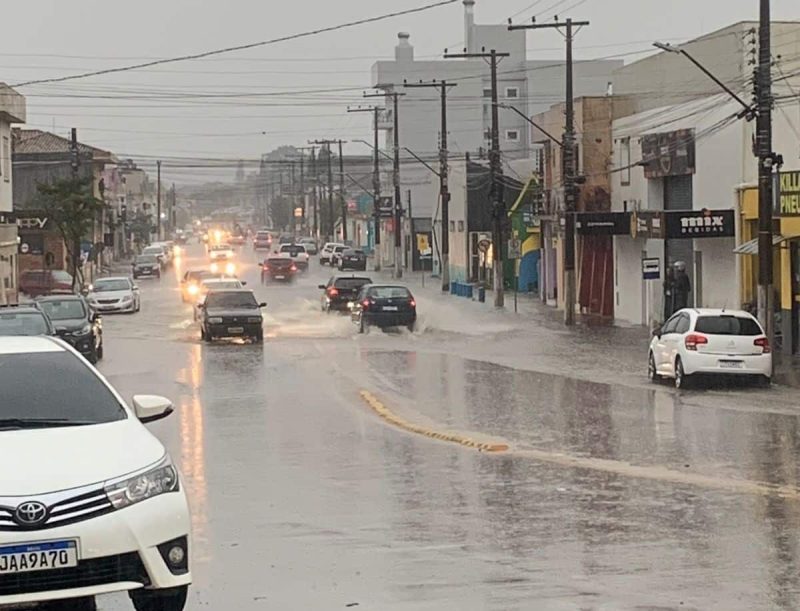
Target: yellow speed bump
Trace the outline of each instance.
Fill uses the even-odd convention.
[[[363,389],[359,394],[375,413],[388,422],[404,430],[438,440],[454,443],[481,451],[490,452],[505,452],[510,448],[507,444],[492,442],[479,442],[463,435],[434,430],[408,421],[395,414],[371,393]]]

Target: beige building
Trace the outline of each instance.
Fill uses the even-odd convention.
[[[18,291],[16,270],[18,250],[17,227],[12,215],[13,207],[13,190],[11,134],[11,124],[24,123],[26,119],[26,103],[24,97],[3,83],[0,83],[0,305],[16,303]]]

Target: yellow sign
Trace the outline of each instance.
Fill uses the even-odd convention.
[[[420,253],[427,253],[430,249],[428,235],[423,233],[417,233],[417,248]]]
[[[781,172],[780,178],[779,210],[781,216],[800,216],[800,171],[792,171],[790,172]]]

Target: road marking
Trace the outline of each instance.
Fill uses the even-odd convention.
[[[376,414],[388,422],[404,430],[438,440],[454,443],[481,451],[497,453],[506,451],[510,448],[507,444],[495,442],[480,442],[464,435],[439,431],[413,423],[402,418],[391,411],[369,391],[361,390],[360,395]]]

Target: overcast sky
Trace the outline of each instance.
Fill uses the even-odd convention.
[[[417,57],[438,58],[445,46],[458,47],[463,43],[463,8],[460,2],[428,12],[228,55],[64,83],[19,88],[27,97],[29,126],[64,133],[77,126],[81,141],[127,156],[171,156],[253,158],[282,144],[304,145],[308,139],[326,137],[358,138],[370,136],[369,115],[345,113],[348,103],[358,103],[361,88],[370,86],[370,67],[376,59],[391,58],[398,31],[410,31]],[[427,4],[431,0],[143,0],[121,3],[104,0],[25,0],[3,8],[4,29],[0,42],[0,80],[12,84],[33,79],[62,75],[249,43]],[[476,0],[477,23],[498,23],[519,12],[516,22],[537,15],[541,21],[556,15],[592,20],[576,41],[576,57],[582,59],[622,55],[627,62],[641,56],[632,53],[648,50],[651,40],[687,40],[737,21],[757,18],[758,0]],[[563,56],[563,41],[554,31],[528,35],[529,59],[555,59]],[[355,91],[274,98],[250,97],[219,99],[197,98],[198,94],[219,93],[257,94],[342,87]],[[773,19],[800,19],[798,0],[773,0]],[[175,170],[166,180],[195,181],[203,177],[199,170]],[[177,94],[180,99],[153,99],[153,94]]]

